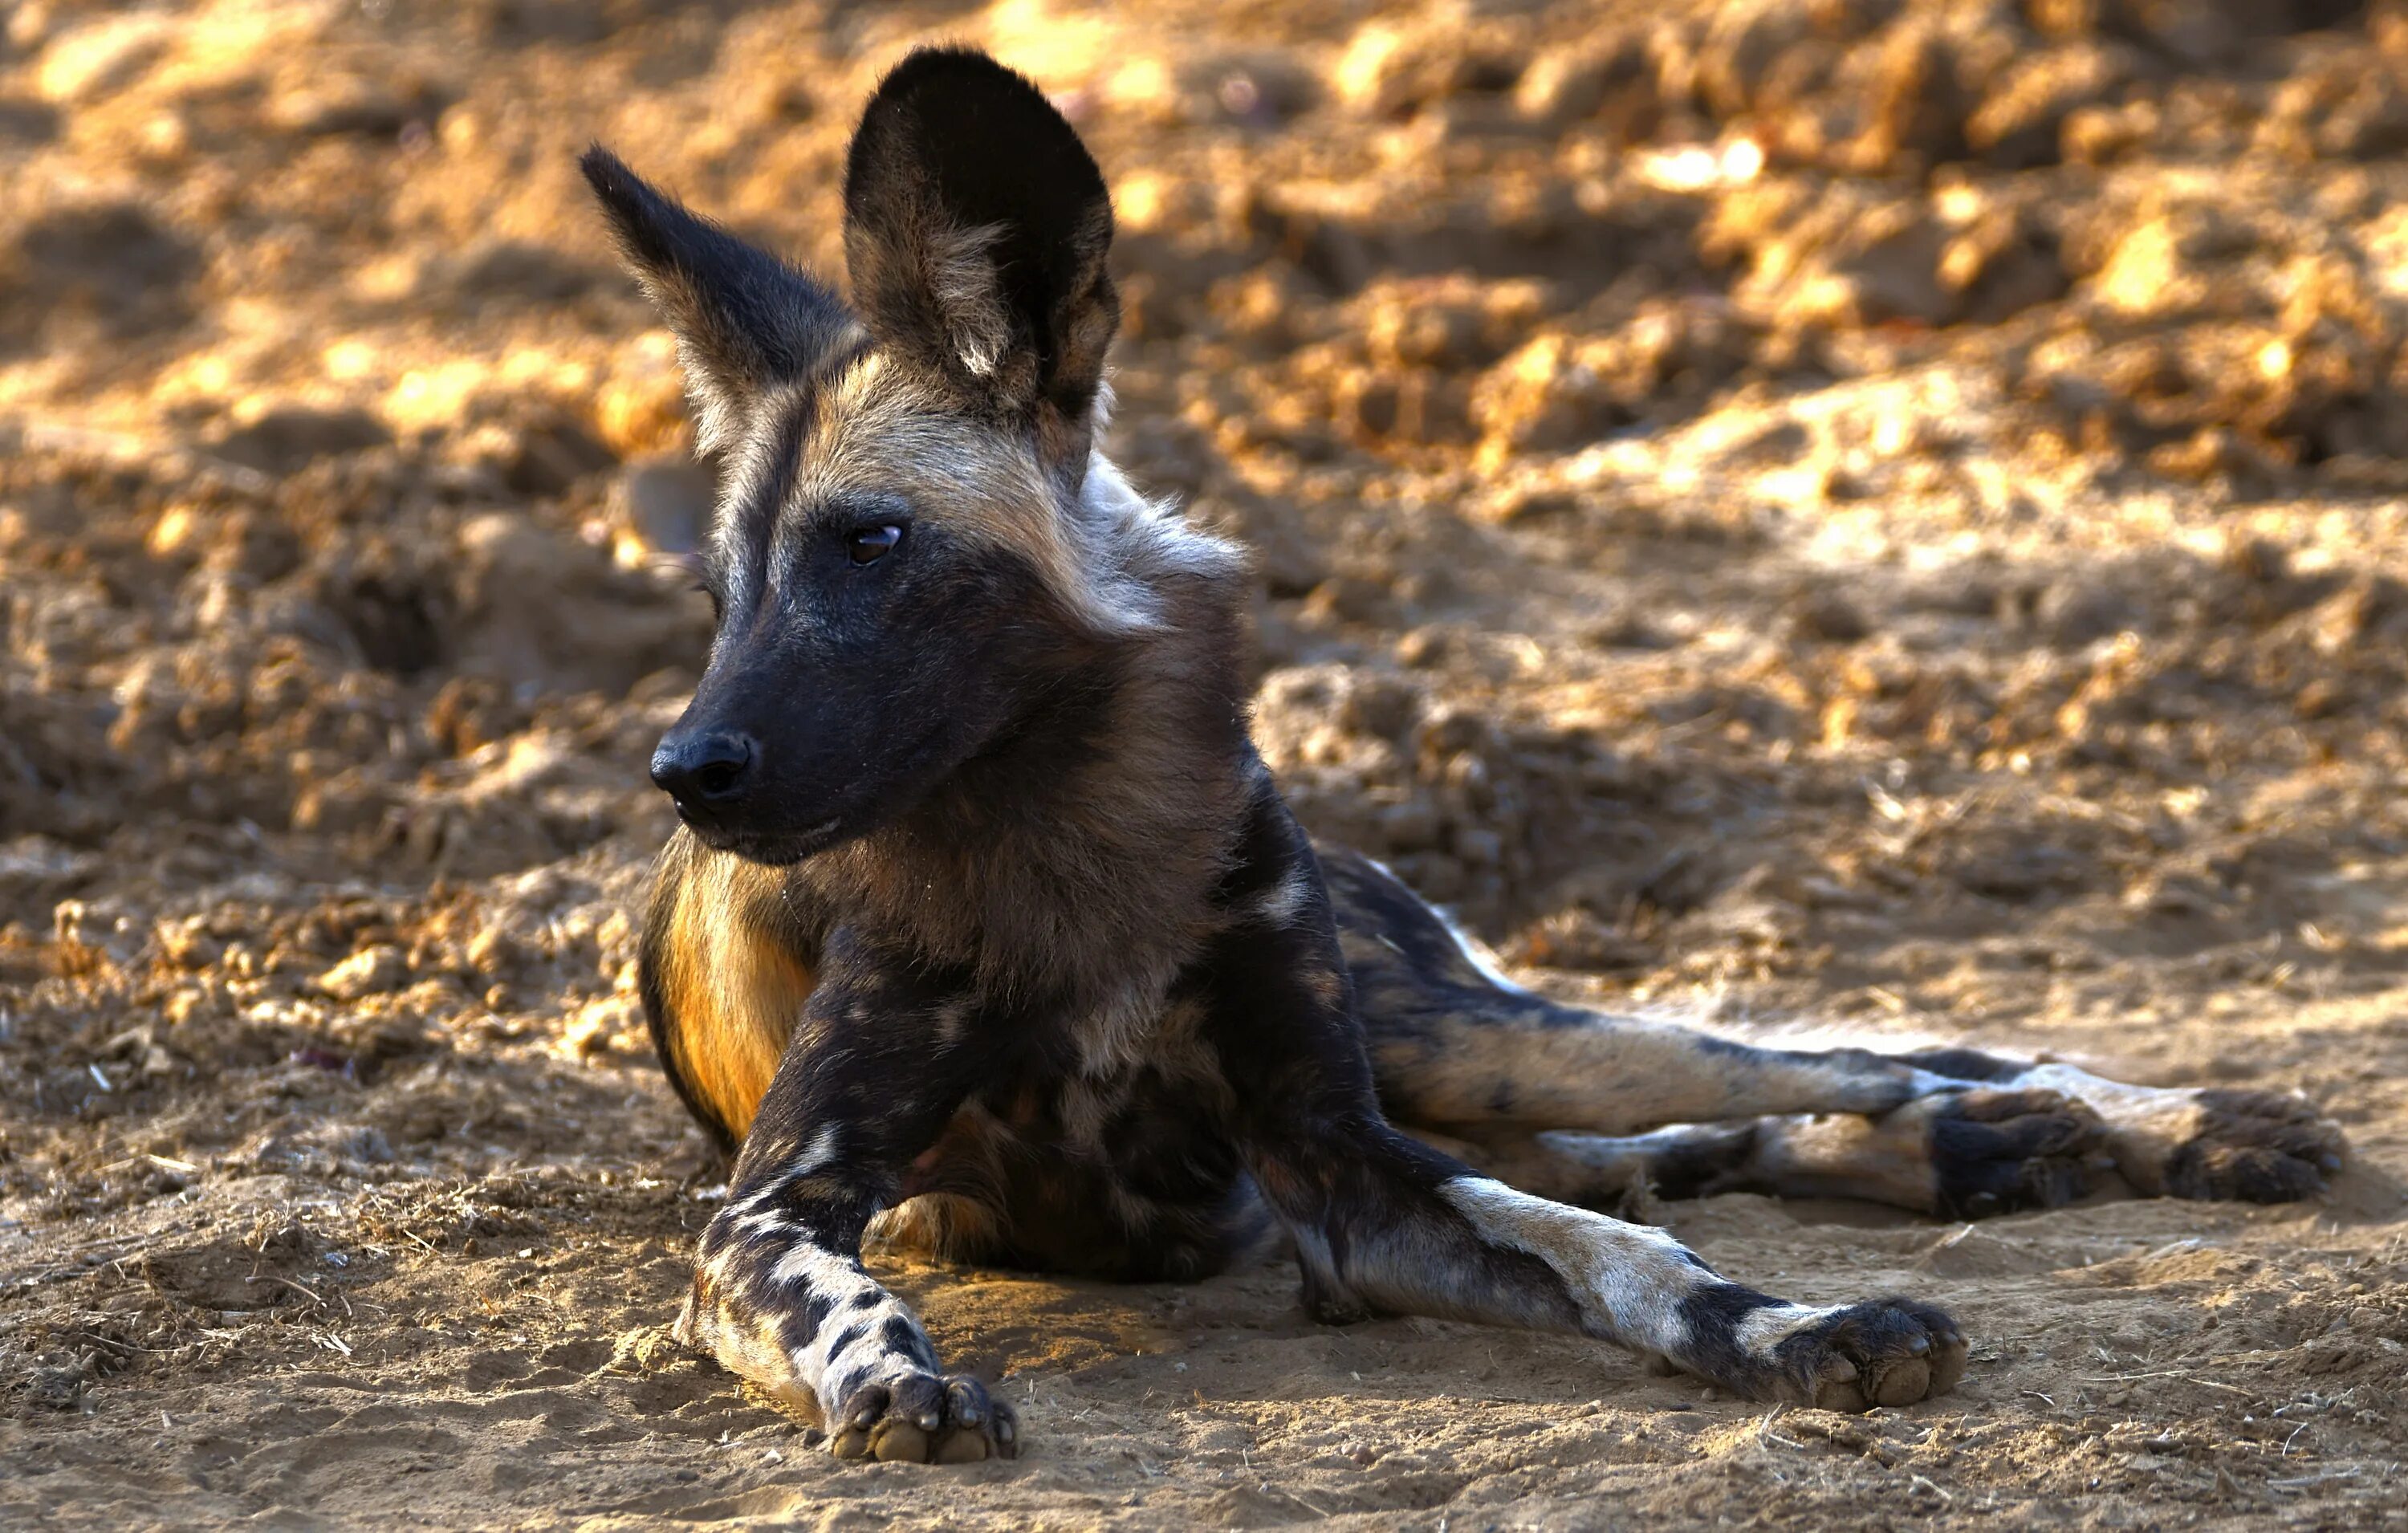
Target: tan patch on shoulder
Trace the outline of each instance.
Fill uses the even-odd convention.
[[[809,967],[763,918],[779,901],[783,874],[730,855],[698,851],[670,898],[658,947],[671,1067],[708,1110],[738,1139],[746,1133],[816,981]]]

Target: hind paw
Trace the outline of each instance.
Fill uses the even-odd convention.
[[[2342,1129],[2303,1098],[2291,1095],[2250,1090],[2203,1089],[2190,1093],[2197,1116],[2164,1163],[2161,1179],[2168,1196],[2203,1199],[2225,1198],[2262,1203],[2292,1202],[2319,1195],[2346,1161],[2347,1146]]]
[[[2032,1067],[2019,1078],[2020,1084],[2056,1089],[2088,1103],[2103,1118],[2116,1168],[2143,1195],[2274,1203],[2318,1196],[2348,1161],[2347,1142],[2340,1127],[2303,1097],[2285,1093],[2223,1088],[2167,1088],[2136,1086],[2100,1077],[2069,1063],[2052,1062]]]
[[[1901,1110],[1928,1114],[1927,1135],[1936,1187],[1937,1212],[1958,1218],[1983,1217],[2028,1209],[2061,1207],[2089,1192],[2095,1172],[2112,1163],[2104,1149],[2104,1125],[2097,1113],[2081,1102],[2054,1091],[2038,1089],[1975,1089],[1923,1099]]]

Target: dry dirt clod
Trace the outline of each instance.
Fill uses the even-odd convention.
[[[378,946],[358,952],[318,976],[317,986],[334,999],[350,1001],[395,990],[404,982],[408,970],[403,953],[393,946]]]

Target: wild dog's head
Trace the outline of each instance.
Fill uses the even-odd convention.
[[[790,862],[876,828],[1041,706],[1058,706],[1065,678],[1161,622],[1164,580],[1227,563],[1227,550],[1139,498],[1092,450],[1119,304],[1105,265],[1113,227],[1105,182],[1075,134],[1036,87],[981,53],[936,49],[914,53],[887,76],[868,105],[848,152],[844,236],[854,304],[659,193],[599,147],[582,164],[627,259],[678,336],[702,447],[720,466],[720,505],[702,564],[720,618],[709,666],[692,704],[654,753],[652,774],[704,842],[766,862]]]

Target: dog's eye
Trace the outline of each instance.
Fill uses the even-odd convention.
[[[900,525],[889,523],[855,528],[847,533],[845,539],[853,564],[865,565],[882,557],[896,545],[903,534]]]
[[[706,595],[710,604],[715,624],[724,620],[724,600],[710,568],[697,554],[688,553],[674,557],[673,566],[686,577],[691,590]]]

